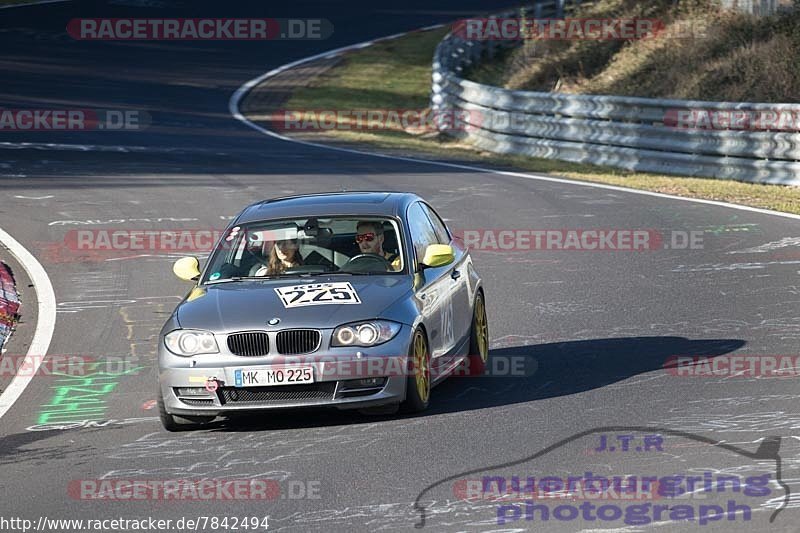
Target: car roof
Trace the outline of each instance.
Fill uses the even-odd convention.
[[[322,217],[340,215],[371,216],[397,216],[402,217],[407,206],[420,198],[416,194],[405,192],[356,191],[358,192],[334,192],[289,196],[269,199],[254,203],[243,210],[234,223],[241,224],[270,219],[289,218]]]

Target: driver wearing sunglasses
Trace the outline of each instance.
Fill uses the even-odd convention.
[[[358,245],[361,253],[378,255],[385,258],[390,263],[393,270],[400,271],[401,261],[399,255],[383,251],[384,235],[383,225],[379,222],[367,221],[362,221],[357,224],[355,241]]]

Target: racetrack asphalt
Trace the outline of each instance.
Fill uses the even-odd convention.
[[[393,5],[294,1],[290,3],[131,0],[77,1],[4,10],[0,19],[0,108],[102,108],[148,112],[153,124],[143,131],[0,132],[0,226],[40,259],[55,288],[58,316],[48,354],[74,354],[100,360],[126,358],[135,368],[125,375],[96,377],[86,388],[108,392],[77,403],[98,422],[87,427],[40,424],[65,383],[58,376],[37,376],[0,422],[0,517],[98,519],[155,517],[161,519],[269,516],[269,531],[348,531],[413,530],[425,508],[424,531],[546,530],[797,531],[797,498],[785,496],[800,493],[800,407],[797,377],[677,376],[662,367],[674,355],[797,355],[800,338],[800,227],[797,220],[668,198],[329,150],[269,138],[230,117],[228,99],[243,83],[283,64],[342,46],[498,8],[491,2],[405,2]],[[260,198],[341,189],[409,190],[422,195],[457,229],[604,229],[702,232],[702,248],[646,251],[475,251],[474,260],[485,282],[493,358],[518,357],[537,368],[533,375],[451,379],[434,389],[431,408],[422,415],[369,417],[350,412],[292,411],[234,423],[219,422],[193,433],[167,434],[155,417],[155,340],[161,326],[188,289],[170,273],[173,254],[76,255],[62,246],[70,229],[143,229],[220,228],[243,206]],[[770,475],[769,495],[734,495],[737,503],[752,506],[752,521],[722,519],[705,525],[667,520],[645,526],[598,519],[527,520],[523,504],[459,501],[457,480],[480,479],[484,472],[505,476],[640,475]],[[77,17],[172,17],[176,16],[326,18],[335,26],[333,36],[322,41],[78,42],[65,33],[66,22]],[[272,478],[297,492],[271,501],[88,501],[74,498],[75,480],[122,479],[162,480],[187,478],[235,479]],[[627,435],[660,434],[664,448],[592,453],[605,434],[612,443]],[[5,357],[24,354],[33,328],[35,298],[26,286],[19,331],[9,343]],[[716,502],[720,495],[704,495],[682,502],[695,508]]]

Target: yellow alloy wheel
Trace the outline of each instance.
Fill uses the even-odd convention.
[[[427,402],[430,392],[430,372],[426,342],[421,331],[417,331],[414,336],[413,351],[414,368],[416,385],[419,399],[423,402]]]
[[[488,359],[488,327],[484,302],[482,296],[479,294],[476,300],[475,307],[475,325],[476,337],[480,359],[485,363]]]

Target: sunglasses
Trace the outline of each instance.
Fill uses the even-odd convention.
[[[375,238],[376,234],[371,232],[370,233],[366,233],[361,235],[357,235],[355,238],[355,242],[359,244],[364,241],[368,242],[372,242]]]

